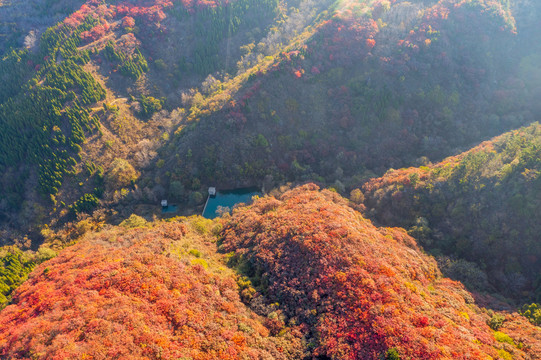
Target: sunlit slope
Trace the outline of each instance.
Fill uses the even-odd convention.
[[[522,125],[531,118],[534,105],[518,71],[518,59],[527,35],[518,32],[510,10],[496,2],[466,2],[450,1],[428,2],[352,2],[336,3],[316,26],[307,29],[301,42],[280,53],[270,65],[261,66],[236,93],[219,90],[205,101],[193,100],[187,118],[200,123],[183,125],[174,144],[175,158],[168,157],[165,169],[188,188],[195,177],[203,183],[217,183],[229,186],[259,182],[268,174],[276,180],[293,179],[313,179],[333,183],[337,180],[347,187],[367,170],[378,171],[413,163],[423,156],[439,159],[452,153],[456,148],[500,133],[504,130]]]
[[[541,213],[541,182],[539,174],[541,170],[541,126],[536,124],[506,134],[484,143],[465,153],[428,166],[388,171],[383,177],[369,181],[364,187],[365,203],[371,216],[382,224],[406,227],[417,238],[423,246],[437,253],[456,256],[476,263],[487,272],[490,283],[502,292],[514,297],[540,296],[539,275],[541,268],[541,246],[538,235],[540,230],[539,217]],[[471,278],[472,285],[485,286]]]
[[[535,52],[522,56],[531,39],[521,34],[521,17],[514,18],[513,8],[495,1],[458,2],[346,1],[293,1],[281,3],[275,0],[98,2],[90,0],[60,23],[43,33],[26,49],[4,54],[0,70],[5,85],[0,91],[0,220],[12,239],[29,232],[37,245],[44,222],[52,224],[73,219],[79,213],[123,202],[157,202],[163,195],[192,208],[207,184],[225,187],[260,184],[266,179],[268,187],[285,180],[317,180],[347,190],[363,176],[416,162],[422,155],[436,160],[452,153],[454,149],[527,122],[537,103],[531,100],[537,93],[529,75],[535,67]],[[536,31],[535,22],[525,20],[529,34]]]
[[[182,120],[182,110],[176,109],[182,102],[182,93],[200,85],[211,73],[218,77],[228,77],[227,72],[234,72],[242,52],[239,46],[265,37],[269,26],[275,22],[283,10],[275,0],[261,1],[247,0],[227,1],[142,1],[126,2],[89,0],[55,25],[41,30],[25,45],[6,52],[0,58],[0,74],[3,84],[0,93],[0,227],[7,231],[6,242],[30,232],[34,247],[38,245],[43,224],[73,220],[77,214],[115,203],[133,188],[141,169],[154,163],[159,147],[164,144],[174,126]],[[24,5],[16,3],[0,7],[0,15],[6,15]],[[146,197],[151,201],[156,195],[149,186]],[[26,6],[45,6],[37,1]],[[247,35],[258,27],[258,34]],[[227,47],[227,58],[220,57]],[[28,19],[38,24],[40,19]]]
[[[73,359],[112,359],[119,358],[142,359],[244,359],[248,358],[267,359],[301,358],[300,340],[285,333],[279,337],[271,336],[264,319],[254,314],[241,303],[234,274],[222,264],[209,235],[204,235],[214,224],[195,219],[176,223],[154,224],[149,228],[126,229],[121,227],[89,235],[79,243],[61,252],[59,256],[37,267],[26,282],[15,293],[12,304],[0,312],[0,357],[12,359],[48,359],[52,358]]]
[[[377,228],[350,207],[347,200],[328,190],[321,191],[314,185],[305,185],[278,196],[258,199],[253,205],[236,209],[232,216],[213,221],[197,217],[166,222],[149,223],[134,215],[118,226],[88,233],[76,244],[61,251],[58,256],[37,266],[26,281],[12,295],[12,303],[0,312],[0,357],[12,359],[84,358],[183,359],[308,359],[314,357],[336,359],[538,359],[541,352],[541,330],[516,313],[498,313],[477,306],[474,297],[459,283],[442,277],[435,261],[420,251],[414,239],[398,228]]]
[[[521,359],[538,358],[541,344],[541,330],[516,314],[503,315],[503,327],[490,321],[492,314],[476,306],[474,298],[458,283],[441,277],[435,261],[420,251],[414,239],[407,235],[404,230],[395,228],[377,228],[348,206],[346,200],[327,190],[319,191],[315,185],[308,185],[286,192],[278,198],[268,197],[258,200],[251,206],[237,209],[226,223],[221,250],[234,252],[231,262],[244,271],[259,292],[253,293],[252,304],[259,304],[261,295],[269,302],[279,302],[282,319],[286,324],[299,324],[306,334],[313,355],[334,359],[486,359],[507,358]]]

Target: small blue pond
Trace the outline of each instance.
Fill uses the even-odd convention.
[[[236,204],[243,203],[251,203],[252,197],[255,196],[260,196],[263,194],[256,188],[245,188],[241,189],[237,189],[228,191],[218,191],[215,196],[210,196],[203,213],[203,217],[210,219],[212,219],[218,216],[217,210],[221,207],[222,208],[229,208],[230,211]]]
[[[162,213],[165,214],[172,213],[176,213],[178,209],[178,206],[176,205],[170,205],[168,206],[162,207]]]

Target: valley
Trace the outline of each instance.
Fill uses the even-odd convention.
[[[0,307],[0,322],[11,325],[0,329],[0,358],[279,359],[536,359],[541,351],[541,296],[539,222],[541,198],[540,171],[541,5],[529,0],[96,0],[61,2],[12,0],[0,3]],[[217,187],[219,200],[203,218],[209,187]],[[227,189],[255,189],[249,195],[228,193]],[[171,206],[165,211],[160,202],[165,198]]]

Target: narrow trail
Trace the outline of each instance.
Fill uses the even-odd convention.
[[[122,97],[124,98],[117,98],[112,102],[107,105],[113,105],[118,101],[120,101],[127,102],[128,98]],[[93,111],[97,111],[101,109],[103,109],[103,107],[95,107],[90,109]]]

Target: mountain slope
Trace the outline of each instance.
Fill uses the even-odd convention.
[[[517,63],[526,51],[527,33],[515,34],[515,22],[509,9],[497,2],[353,2],[338,4],[315,26],[306,30],[302,41],[287,48],[269,65],[263,63],[241,88],[227,97],[220,91],[206,101],[192,104],[187,119],[199,120],[198,124],[183,124],[168,151],[174,148],[174,158],[163,153],[166,163],[163,171],[171,172],[173,181],[180,181],[189,189],[194,176],[203,183],[236,186],[258,183],[266,176],[272,176],[276,181],[316,179],[331,184],[337,180],[347,186],[370,171],[382,172],[389,167],[415,163],[422,155],[437,159],[452,154],[456,149],[520,125],[533,118],[534,101],[527,100],[531,94],[519,76]]]
[[[533,3],[486,1],[463,2],[447,0],[435,2],[374,1],[367,2],[299,1],[161,1],[101,2],[89,0],[75,12],[45,32],[29,49],[6,53],[0,65],[0,73],[6,85],[0,92],[0,128],[2,136],[0,218],[9,241],[30,233],[35,249],[39,245],[44,221],[54,228],[94,208],[115,206],[129,216],[135,204],[153,204],[165,196],[181,203],[184,210],[192,211],[206,185],[229,187],[266,183],[267,188],[288,180],[318,180],[342,190],[358,183],[358,179],[396,167],[415,163],[424,156],[439,160],[457,149],[529,121],[537,107],[538,87],[531,81],[537,53],[528,34],[537,32],[539,24],[527,17],[540,9]],[[118,178],[119,170],[125,171],[124,180]]]
[[[12,303],[0,312],[0,337],[0,356],[12,359],[35,358],[123,358],[176,359],[186,357],[197,359],[299,359],[303,358],[358,359],[496,359],[538,359],[541,352],[541,329],[515,313],[494,312],[477,306],[473,296],[459,283],[442,277],[434,260],[421,252],[413,239],[400,229],[375,227],[349,206],[347,200],[334,193],[309,184],[276,197],[259,198],[252,206],[236,208],[232,216],[218,221],[210,221],[198,217],[177,219],[171,222],[148,223],[134,215],[119,226],[88,234],[78,243],[64,250],[55,258],[37,266],[25,283],[14,292]],[[217,233],[221,239],[219,248],[226,256],[216,253]],[[224,266],[226,260],[241,276]]]
[[[300,340],[289,334],[283,334],[279,337],[271,336],[262,318],[249,311],[240,301],[234,276],[231,271],[223,267],[209,236],[201,235],[212,229],[202,219],[175,223],[153,224],[151,228],[128,229],[121,227],[90,235],[79,243],[63,251],[58,257],[37,267],[28,281],[19,288],[10,305],[0,313],[0,357],[11,359],[80,358],[111,359],[125,358],[136,359],[232,359],[249,358],[272,359],[299,358],[301,354]],[[132,220],[132,224],[145,225],[139,221]]]
[[[421,252],[413,239],[400,229],[375,227],[358,213],[349,208],[346,201],[338,195],[327,190],[319,191],[315,185],[307,185],[284,193],[279,198],[267,197],[257,200],[254,205],[237,209],[226,223],[221,250],[234,252],[233,262],[249,276],[256,287],[269,302],[278,302],[287,322],[302,325],[313,348],[313,355],[337,359],[371,359],[392,358],[396,352],[402,359],[443,359],[538,358],[541,330],[515,314],[507,317],[503,327],[496,333],[488,325],[490,318],[486,310],[477,307],[473,297],[458,283],[441,277],[435,261]],[[508,333],[513,339],[508,344],[517,344],[519,337],[525,344],[512,347],[501,344],[501,333]],[[515,331],[520,328],[534,337],[524,337]]]
[[[0,247],[0,324],[0,358],[301,359],[537,359],[541,353],[541,330],[485,292],[508,296],[519,302],[541,299],[541,250],[538,240],[541,197],[541,128],[538,123],[503,135],[463,153],[474,144],[536,120],[540,108],[541,4],[526,0],[158,0],[14,1],[0,5],[0,245],[16,244],[28,252],[14,247]],[[208,185],[223,188],[257,185],[268,191],[287,182],[330,184],[336,193],[310,184],[238,208],[218,221],[207,221],[197,217],[150,223],[133,213],[156,219],[161,216],[160,199],[176,203],[182,214],[197,213]],[[408,229],[376,227],[353,207],[382,225]],[[484,294],[471,293],[447,275]],[[537,304],[526,315],[535,323]],[[350,202],[338,196],[353,189]],[[396,171],[391,167],[426,165]]]
[[[450,256],[456,256],[476,263],[487,272],[491,284],[499,290],[517,298],[526,295],[539,296],[539,274],[541,263],[541,248],[538,240],[541,197],[541,184],[539,174],[541,167],[541,127],[537,122],[530,126],[506,134],[484,143],[465,153],[426,167],[390,170],[383,177],[371,180],[363,187],[366,205],[370,215],[380,223],[405,227],[416,237],[425,248]]]
[[[5,52],[0,62],[0,75],[4,84],[0,92],[0,218],[8,239],[24,236],[16,230],[32,234],[34,248],[41,242],[39,233],[44,222],[61,223],[74,218],[79,212],[90,212],[99,205],[118,201],[137,178],[140,169],[148,165],[156,155],[156,150],[168,136],[173,125],[178,123],[180,110],[172,114],[162,111],[167,96],[169,109],[179,105],[181,98],[180,90],[199,85],[209,73],[222,69],[222,59],[217,57],[225,45],[235,44],[229,59],[234,65],[240,56],[237,44],[247,41],[244,34],[255,27],[273,23],[279,12],[277,1],[193,2],[148,1],[134,2],[105,2],[89,0],[76,11],[42,33],[26,48]],[[128,181],[120,181],[107,173],[117,173],[115,158],[120,158],[124,169],[130,169],[132,175],[124,176]],[[11,4],[0,8],[0,14],[7,14],[22,4]],[[157,196],[150,188],[146,192],[150,202]],[[238,32],[244,35],[233,43],[231,39]],[[184,40],[172,47],[179,37]],[[153,41],[157,37],[165,41]]]
[[[11,48],[25,47],[30,48],[34,46],[42,33],[49,27],[62,20],[78,8],[85,0],[69,1],[33,0],[34,1],[14,0],[7,0],[0,3],[0,54]]]
[[[29,46],[4,53],[0,62],[0,76],[4,84],[0,92],[0,224],[9,245],[29,234],[33,247],[37,248],[43,239],[40,234],[44,224],[58,228],[81,213],[90,213],[98,207],[109,207],[125,199],[152,204],[165,195],[165,189],[158,179],[143,179],[137,183],[141,170],[160,168],[160,147],[167,145],[174,129],[185,119],[183,105],[200,101],[209,93],[219,91],[238,73],[240,78],[248,77],[248,69],[278,52],[315,20],[333,1],[314,2],[310,0],[285,2],[273,0],[199,1],[104,1],[88,0],[77,10],[55,25],[41,31]],[[23,4],[0,7],[0,16]]]

